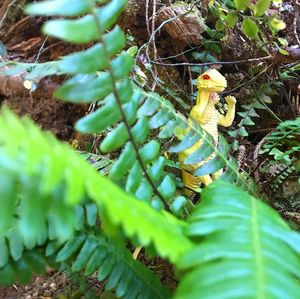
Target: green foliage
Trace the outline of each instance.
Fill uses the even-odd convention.
[[[134,65],[132,51],[124,51],[125,35],[118,26],[113,27],[127,2],[123,0],[102,1],[82,0],[75,3],[68,0],[55,0],[35,3],[27,7],[27,13],[48,16],[58,15],[63,18],[49,20],[42,29],[46,34],[77,44],[96,42],[89,49],[64,56],[57,61],[40,64],[23,64],[6,62],[1,65],[14,66],[5,72],[9,75],[25,71],[29,80],[53,74],[66,74],[70,77],[54,94],[59,99],[74,103],[94,103],[95,111],[76,122],[76,127],[80,132],[106,135],[99,148],[102,153],[115,153],[116,161],[90,154],[79,155],[67,145],[57,141],[50,133],[43,133],[27,118],[20,119],[4,109],[0,116],[0,283],[27,282],[33,273],[41,273],[47,265],[63,265],[72,271],[83,273],[88,276],[96,273],[99,280],[106,280],[106,290],[113,290],[119,298],[170,298],[170,292],[148,268],[132,258],[131,253],[125,246],[127,239],[138,245],[152,249],[152,253],[166,259],[177,267],[181,280],[175,298],[292,298],[299,289],[299,246],[299,235],[289,229],[275,212],[246,193],[225,182],[217,182],[203,191],[203,202],[193,211],[187,206],[194,206],[176,192],[176,184],[171,174],[166,172],[167,159],[161,155],[161,143],[172,138],[189,127],[190,132],[168,150],[177,153],[192,146],[201,139],[201,148],[187,158],[186,163],[200,163],[215,151],[215,158],[196,169],[195,175],[204,175],[225,169],[220,179],[242,187],[252,193],[256,193],[256,187],[246,174],[239,174],[235,160],[228,154],[229,146],[225,138],[220,135],[220,146],[216,150],[212,137],[196,124],[190,125],[184,117],[176,111],[171,103],[156,93],[145,92],[129,78]],[[205,53],[196,53],[196,59],[216,61],[209,51],[220,52],[217,41],[207,45]],[[192,213],[187,222],[177,219],[162,206],[180,217]],[[225,19],[234,27],[238,14],[234,13]],[[242,10],[249,2],[234,1]],[[289,287],[281,291],[280,285],[282,281]],[[155,130],[158,138],[153,138],[150,130]],[[217,36],[217,32],[212,30],[208,34]],[[98,172],[109,176],[103,178]],[[92,167],[84,159],[91,161]],[[259,15],[264,7],[260,7]]]
[[[107,240],[101,233],[98,232],[87,235],[82,234],[76,235],[62,246],[57,246],[56,242],[50,242],[46,249],[47,256],[55,256],[55,261],[62,263],[69,269],[74,272],[83,272],[86,277],[96,273],[99,281],[106,280],[105,290],[114,290],[117,297],[128,298],[162,298],[160,299],[170,298],[170,292],[166,287],[162,286],[157,277],[147,268],[137,261],[132,258],[132,254],[121,244],[117,244],[116,242]]]
[[[119,189],[105,177],[101,177],[90,165],[76,154],[72,149],[56,140],[49,134],[43,134],[27,119],[20,121],[9,112],[4,112],[1,117],[0,122],[1,135],[0,140],[1,167],[0,171],[1,181],[1,199],[2,203],[0,229],[3,234],[9,226],[16,225],[15,206],[18,202],[18,194],[22,192],[22,199],[19,203],[21,207],[18,211],[17,216],[20,233],[26,247],[31,248],[44,242],[45,234],[47,230],[47,221],[51,227],[51,239],[57,239],[62,242],[70,238],[78,226],[75,216],[76,208],[71,208],[70,205],[75,205],[81,202],[87,197],[99,204],[107,217],[106,222],[108,229],[113,225],[121,225],[128,236],[137,237],[144,246],[153,242],[162,256],[167,257],[174,261],[189,244],[182,234],[183,223],[167,214],[160,213],[139,201],[137,201]],[[152,232],[148,224],[152,222],[154,218],[157,225],[161,226],[159,232]],[[173,235],[174,245],[158,241]],[[135,218],[129,215],[140,215],[141,219],[136,227]],[[16,137],[19,143],[15,143]],[[18,145],[22,143],[22,149]],[[148,234],[144,233],[148,230]]]
[[[242,23],[242,29],[244,33],[245,33],[247,37],[251,38],[255,38],[257,35],[259,31],[259,29],[255,22],[252,20],[248,18],[245,18]]]
[[[272,103],[272,96],[277,94],[278,86],[281,83],[272,82],[266,75],[261,79],[266,79],[267,82],[259,84],[255,83],[251,86],[252,90],[250,92],[251,103],[242,105],[243,111],[237,112],[237,116],[241,117],[236,129],[228,132],[229,135],[235,139],[232,145],[233,150],[237,150],[239,145],[239,139],[249,136],[248,127],[252,127],[255,126],[256,122],[255,118],[259,118],[260,110],[267,110],[271,114],[277,119],[272,110],[267,106]],[[261,73],[257,73],[251,74],[251,79],[263,73],[264,69]]]
[[[160,155],[160,143],[156,141],[147,141],[150,134],[150,129],[160,130],[158,137],[162,139],[172,138],[174,129],[178,127],[188,127],[188,122],[176,112],[170,102],[154,93],[146,93],[139,89],[128,77],[133,67],[133,59],[128,52],[120,52],[125,44],[125,35],[118,26],[104,34],[104,29],[110,29],[123,8],[126,1],[113,1],[91,12],[77,20],[64,19],[48,21],[44,27],[44,33],[72,42],[81,43],[97,39],[99,42],[87,50],[74,53],[63,57],[58,61],[38,65],[28,64],[20,64],[9,70],[9,74],[22,70],[28,71],[27,79],[32,80],[36,77],[53,74],[66,74],[73,75],[54,94],[56,98],[73,103],[95,103],[99,109],[79,120],[76,127],[80,132],[88,134],[105,132],[106,136],[99,147],[102,153],[108,153],[123,149],[117,161],[113,162],[109,172],[109,177],[133,195],[159,209],[163,207],[168,208],[177,197],[175,193],[176,185],[165,171],[166,159]],[[218,152],[216,158],[199,169],[196,174],[209,174],[226,166],[231,174],[228,178],[254,193],[256,192],[251,183],[238,173],[235,163],[228,163],[228,147],[225,140],[222,141],[221,150],[216,149],[210,137],[200,127],[193,130],[194,140],[207,139],[196,154],[199,163],[214,151]],[[30,5],[27,10],[31,13],[36,13],[49,15],[56,14],[57,10],[54,3],[48,1]],[[195,58],[205,61],[217,61],[209,52],[200,53],[195,53]],[[90,6],[92,2],[88,1],[84,4],[78,5],[77,9],[79,14]],[[207,48],[217,50],[218,45],[209,43]],[[63,1],[54,2],[65,6]],[[71,14],[77,12],[74,6]],[[192,163],[194,157],[186,162]],[[105,14],[110,11],[110,18]],[[79,29],[73,29],[81,24]],[[83,34],[86,39],[80,39]],[[187,144],[180,148],[187,148]],[[93,38],[88,37],[91,33]],[[83,33],[88,30],[88,34]]]
[[[250,0],[234,0],[235,5],[238,10],[245,10],[250,3]]]
[[[260,154],[266,153],[270,156],[273,156],[275,161],[280,162],[286,165],[286,166],[290,166],[295,159],[297,159],[298,153],[300,152],[300,148],[299,141],[296,140],[300,134],[300,117],[293,120],[290,120],[279,123],[275,131],[271,132],[271,134],[266,137],[266,141],[263,146],[263,148],[260,152]]]
[[[259,153],[267,155],[268,161],[261,168],[261,173],[269,173],[273,176],[270,184],[270,188],[273,195],[278,190],[285,180],[286,180],[294,173],[300,173],[300,161],[299,157],[300,147],[298,137],[300,134],[300,119],[299,117],[293,120],[289,120],[282,122],[280,122],[276,129],[268,135],[266,136],[265,141],[262,148]]]
[[[184,274],[177,292],[177,298],[198,298],[199,294],[204,298],[209,298],[213,288],[215,298],[233,298],[235,293],[238,298],[255,297],[265,294],[265,298],[293,298],[299,287],[294,277],[299,279],[299,235],[291,231],[278,215],[267,206],[227,183],[217,182],[203,191],[203,201],[188,220],[188,225],[184,225],[169,214],[156,211],[144,203],[131,198],[105,178],[101,177],[95,170],[66,145],[60,143],[49,134],[43,134],[27,119],[20,121],[10,113],[4,112],[0,119],[1,136],[0,141],[0,173],[6,188],[0,187],[0,195],[2,210],[6,211],[7,219],[1,217],[1,231],[7,236],[1,241],[2,265],[0,269],[2,282],[10,283],[16,278],[26,282],[32,271],[41,272],[46,262],[44,257],[58,263],[66,263],[75,271],[83,271],[87,275],[98,271],[99,280],[107,278],[107,289],[114,288],[118,296],[133,298],[168,298],[168,292],[149,271],[137,262],[132,260],[129,252],[121,245],[105,239],[98,231],[94,231],[98,212],[96,206],[89,204],[82,207],[77,204],[79,199],[89,198],[94,201],[101,207],[99,211],[107,234],[117,237],[114,226],[120,224],[127,237],[132,238],[137,235],[142,245],[146,246],[153,241],[160,255],[169,257]],[[69,183],[69,177],[79,186],[83,186],[81,193],[73,193],[74,185]],[[9,189],[7,182],[11,182],[19,188]],[[216,277],[216,273],[227,273],[229,268],[231,274]],[[278,280],[290,287],[282,289]],[[50,229],[43,229],[45,221]],[[13,201],[16,205],[7,207]]]
[[[178,262],[178,267],[184,274],[176,294],[175,298],[217,298],[279,298],[297,298],[300,291],[299,279],[300,275],[299,255],[300,251],[299,234],[293,232],[277,214],[263,203],[231,186],[220,182],[216,182],[208,187],[203,191],[202,202],[188,220],[189,225],[186,230],[187,235],[198,243]]]
[[[136,235],[144,247],[153,241],[158,253],[174,262],[183,275],[176,297],[183,298],[211,298],[211,290],[214,289],[214,298],[251,298],[262,296],[276,298],[293,298],[299,287],[294,277],[299,279],[299,235],[291,231],[275,212],[265,205],[235,187],[223,182],[217,182],[203,191],[203,201],[188,220],[188,226],[168,213],[156,211],[143,202],[137,201],[126,194],[97,172],[68,146],[57,141],[49,134],[42,133],[27,119],[19,120],[9,112],[3,112],[0,118],[0,175],[7,180],[1,180],[0,197],[2,210],[6,211],[7,218],[1,217],[1,233],[5,235],[1,243],[2,268],[0,270],[1,283],[10,283],[14,280],[28,281],[31,271],[40,273],[46,264],[45,257],[57,263],[65,263],[74,271],[83,271],[87,276],[97,271],[99,280],[107,278],[107,289],[113,288],[118,296],[126,298],[168,298],[169,293],[147,269],[137,262],[132,260],[131,255],[120,242],[122,239],[116,230],[116,225],[121,225],[126,236],[134,240]],[[95,225],[98,211],[104,223],[104,229],[108,235],[120,241],[106,240]],[[78,201],[86,199],[95,201],[101,209],[90,203],[84,206],[78,205]],[[74,192],[74,185],[69,182],[70,177],[77,186],[83,186]],[[282,281],[290,287],[281,289],[278,280]],[[216,276],[227,272],[232,274]],[[49,228],[44,230],[46,221]],[[14,188],[9,188],[14,183]]]
[[[222,32],[229,33],[228,30],[234,28],[235,26],[239,27],[246,37],[255,41],[259,41],[258,45],[263,44],[268,37],[268,30],[275,38],[277,31],[285,29],[285,23],[279,19],[278,15],[274,13],[268,16],[267,12],[272,2],[277,4],[282,1],[260,0],[256,1],[244,0],[235,0],[233,1],[215,1],[215,4],[211,8],[213,14],[217,19],[215,25],[216,29]],[[280,41],[278,39],[274,41],[274,45],[282,51],[284,50],[280,48]],[[266,47],[260,47],[265,51],[266,51]]]

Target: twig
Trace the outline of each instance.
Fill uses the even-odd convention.
[[[180,53],[175,55],[165,57],[161,58],[160,58],[157,60],[155,61],[162,61],[171,59],[179,57],[185,54],[186,53],[193,51],[197,49],[198,50],[203,46],[201,45],[202,46],[191,47],[191,48]]]
[[[268,56],[247,59],[234,61],[222,61],[211,62],[197,63],[162,63],[155,61],[151,61],[152,65],[153,64],[168,66],[185,66],[183,65],[192,66],[199,66],[218,65],[237,64],[247,63],[252,62],[256,62],[268,60],[272,59],[273,57],[272,55],[268,55]]]
[[[252,130],[247,131],[249,132],[249,134],[264,132],[269,132],[275,129],[275,127],[271,128],[264,128]]]
[[[142,50],[145,48],[148,55],[147,49],[149,45],[155,37],[156,33],[162,29],[165,25],[179,18],[183,17],[188,14],[193,10],[191,8],[190,10],[183,13],[179,15],[173,17],[161,23],[151,35],[149,39],[145,44],[141,46],[136,56],[136,59],[138,59]],[[148,57],[147,56],[148,60],[150,63],[149,55]],[[197,2],[199,2],[198,0]]]
[[[297,13],[294,18],[294,23],[293,21],[294,29],[294,34],[298,44],[300,47],[300,41],[299,36],[297,32],[297,21],[299,17],[299,13]]]
[[[270,68],[273,66],[271,65],[270,65],[264,69],[259,73],[248,81],[239,85],[234,88],[233,88],[230,90],[224,92],[221,94],[226,94],[231,93],[239,89],[252,83],[253,82],[259,77],[263,74]]]
[[[37,56],[35,60],[35,63],[37,63],[41,54],[43,51],[45,44],[48,39],[48,36],[46,36],[38,52]]]
[[[153,0],[153,5],[152,20],[152,24],[151,33],[155,31],[155,23],[156,5],[156,0]],[[154,34],[152,41],[153,53],[153,57],[155,61],[157,58],[157,50],[156,45],[155,36]],[[153,74],[156,79],[157,76],[157,69],[155,65],[153,69]],[[154,91],[156,87],[156,80],[154,80],[151,90]]]
[[[261,105],[263,105],[266,109],[278,122],[282,122],[282,121],[268,106],[261,100],[259,95],[255,87],[253,85],[253,88],[256,98]]]

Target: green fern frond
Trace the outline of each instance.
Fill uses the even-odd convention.
[[[106,279],[105,290],[114,290],[118,298],[162,298],[160,299],[170,298],[170,292],[166,287],[162,286],[158,278],[146,267],[138,261],[134,260],[131,253],[121,244],[108,240],[100,233],[91,234],[82,234],[77,235],[62,246],[57,247],[55,243],[49,243],[46,251],[48,256],[54,256],[56,262],[63,263],[74,272],[80,272],[87,276],[96,273],[100,282]]]
[[[159,139],[172,138],[177,127],[187,128],[190,123],[175,111],[172,104],[155,93],[144,93],[128,79],[133,66],[133,60],[127,52],[119,53],[125,45],[125,35],[118,26],[104,35],[102,30],[111,28],[127,1],[112,1],[98,8],[95,1],[84,1],[67,11],[60,10],[56,7],[68,7],[69,2],[64,0],[56,0],[32,4],[26,9],[30,14],[74,16],[89,13],[78,20],[71,19],[49,20],[44,27],[44,32],[48,34],[71,42],[80,43],[99,40],[97,44],[87,50],[70,54],[51,64],[44,64],[33,68],[27,76],[29,80],[44,72],[48,73],[56,68],[59,75],[64,73],[74,75],[55,92],[55,96],[59,99],[76,103],[98,103],[98,110],[78,121],[76,128],[83,133],[99,133],[106,130],[107,135],[100,145],[100,149],[104,154],[123,148],[121,155],[111,168],[109,176],[127,191],[144,201],[159,209],[163,206],[168,209],[174,201],[175,183],[165,171],[166,159],[160,155],[160,144],[156,141],[147,142],[151,129],[159,130]],[[220,150],[216,149],[210,135],[195,124],[190,131],[193,136],[190,140],[189,135],[181,141],[180,145],[174,147],[170,150],[174,152],[192,145],[201,139],[203,144],[197,151],[188,157],[186,162],[190,164],[197,163],[205,160],[213,152],[217,153],[215,157],[196,171],[195,175],[210,174],[225,167],[226,179],[239,184],[252,193],[256,191],[249,179],[239,174],[238,170],[228,157],[228,148],[226,140],[221,138]]]
[[[263,148],[260,152],[260,154],[266,153],[270,156],[274,156],[274,160],[285,163],[287,165],[291,165],[292,161],[292,156],[300,152],[300,144],[297,138],[300,134],[300,117],[293,120],[289,120],[282,122],[280,122],[275,131],[270,134],[266,136],[266,141],[263,146]],[[288,149],[285,148],[288,147]]]
[[[98,110],[80,120],[77,124],[77,129],[84,133],[97,133],[112,128],[107,136],[100,145],[102,152],[110,152],[123,147],[122,153],[111,169],[109,177],[140,199],[159,207],[163,204],[168,209],[168,201],[173,195],[175,191],[175,185],[169,177],[165,180],[163,174],[164,164],[160,155],[160,144],[154,141],[147,142],[151,122],[145,116],[138,116],[138,108],[143,101],[141,93],[137,87],[129,81],[129,74],[132,70],[134,61],[127,52],[118,53],[125,45],[125,34],[117,27],[104,35],[104,31],[111,29],[127,2],[113,0],[98,8],[96,2],[92,6],[91,10],[87,11],[93,1],[88,1],[67,13],[59,12],[59,15],[67,16],[76,14],[76,8],[78,14],[89,13],[78,20],[70,19],[51,20],[45,24],[43,32],[70,42],[85,43],[92,41],[99,41],[96,45],[89,49],[66,56],[56,63],[59,71],[74,75],[55,92],[55,97],[65,101],[90,103],[96,101],[99,105]],[[44,2],[30,5],[28,10],[31,14],[52,15],[58,14],[56,5],[68,7],[66,3],[62,0]],[[130,179],[137,173],[142,174],[134,179],[141,178],[139,182],[132,184]],[[157,177],[151,177],[150,172],[157,167],[161,168],[156,173]]]
[[[179,269],[185,273],[177,291],[175,298],[181,299],[206,298],[224,299],[229,298],[298,298],[300,291],[299,281],[300,277],[300,235],[292,231],[276,212],[266,205],[229,184],[222,182],[216,182],[203,190],[202,203],[196,209],[188,221],[189,225],[186,230],[186,234],[199,243],[178,262]]]
[[[0,267],[0,284],[12,284],[17,281],[24,283],[30,283],[33,273],[38,274],[43,274],[48,264],[57,269],[63,267],[74,273],[81,271],[86,277],[96,273],[99,281],[106,280],[105,287],[106,290],[113,290],[118,298],[135,298],[146,299],[159,298],[163,299],[170,298],[170,291],[164,286],[160,282],[157,276],[152,273],[149,269],[138,261],[134,260],[130,251],[120,244],[106,239],[100,232],[94,232],[92,228],[89,232],[76,234],[69,240],[62,244],[52,241],[48,241],[42,246],[29,250],[25,250],[19,258],[10,259],[3,267]],[[9,244],[12,244],[10,239]]]
[[[101,207],[102,215],[107,225],[120,225],[128,237],[137,238],[144,247],[153,243],[160,255],[174,261],[191,245],[190,241],[184,236],[182,230],[185,224],[167,213],[158,212],[147,205],[126,194],[106,178],[100,176],[92,167],[65,144],[59,143],[51,134],[43,133],[28,119],[19,120],[7,111],[1,114],[0,121],[0,198],[1,202],[0,217],[0,234],[6,233],[8,228],[17,225],[25,248],[29,249],[44,243],[46,233],[49,229],[49,238],[58,240],[62,242],[69,240],[79,225],[76,215],[76,205],[88,198],[94,201]],[[139,215],[139,224],[136,223],[136,215]]]

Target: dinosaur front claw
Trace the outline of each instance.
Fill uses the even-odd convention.
[[[236,104],[236,100],[234,96],[229,96],[225,97],[225,99],[228,105],[232,105]]]
[[[210,95],[209,99],[211,103],[215,105],[215,104],[219,102],[220,99],[218,94],[215,92],[214,92]]]

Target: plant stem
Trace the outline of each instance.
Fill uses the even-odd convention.
[[[110,60],[109,58],[108,61],[109,59],[108,67],[107,67],[110,77],[111,77],[113,93],[117,104],[121,114],[122,120],[128,132],[129,138],[135,150],[137,159],[143,171],[143,173],[145,177],[150,184],[154,192],[159,198],[162,202],[164,206],[167,211],[171,211],[170,210],[166,201],[161,194],[155,185],[153,181],[149,175],[145,166],[139,153],[138,147],[136,143],[132,134],[130,125],[129,124],[124,111],[122,107],[122,103],[116,87],[116,80],[112,67]],[[99,42],[103,45],[103,49],[105,54],[108,58],[110,57],[107,47],[102,36],[102,32],[103,32],[95,10],[92,13],[94,17],[99,34]]]

